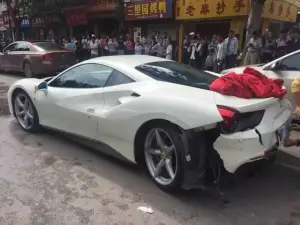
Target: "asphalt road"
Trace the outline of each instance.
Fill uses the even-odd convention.
[[[212,193],[196,191],[188,192],[175,196],[167,194],[158,189],[144,173],[134,166],[126,164],[80,146],[56,134],[46,132],[36,135],[28,134],[21,130],[14,118],[8,115],[6,99],[5,94],[9,85],[19,77],[9,75],[0,75],[0,225],[74,225],[100,225],[104,224],[115,225],[176,225],[180,224],[189,225],[249,225],[300,225],[300,172],[276,164],[267,168],[253,178],[239,178],[234,187],[226,192],[226,197],[231,201],[225,205]],[[140,206],[152,207],[154,213],[150,215],[136,210]]]

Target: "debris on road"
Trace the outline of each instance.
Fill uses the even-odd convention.
[[[149,207],[141,206],[136,209],[139,211],[141,211],[145,213],[153,214],[154,212],[151,207]]]

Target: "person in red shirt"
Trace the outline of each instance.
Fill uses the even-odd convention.
[[[134,45],[130,37],[128,36],[126,41],[125,44],[125,53],[126,55],[130,55],[134,54]]]

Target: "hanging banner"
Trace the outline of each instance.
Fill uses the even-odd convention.
[[[66,13],[66,19],[69,26],[80,26],[85,25],[87,24],[87,20],[86,15],[84,11],[85,10],[76,9],[78,10],[67,10]]]
[[[2,14],[3,19],[3,23],[4,27],[8,28],[9,26],[9,18],[8,11],[3,11]]]
[[[8,11],[3,11],[2,13],[3,23],[4,27],[9,28],[9,16]],[[11,18],[11,23],[12,27],[16,27],[14,25],[14,22]]]

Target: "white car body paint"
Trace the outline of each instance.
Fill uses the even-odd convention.
[[[288,101],[273,98],[265,99],[242,99],[223,95],[206,90],[170,83],[155,80],[134,69],[135,66],[145,63],[159,61],[168,61],[160,58],[140,55],[125,57],[105,57],[89,60],[82,63],[88,63],[92,62],[109,66],[122,72],[137,82],[103,88],[83,89],[73,89],[48,87],[47,92],[38,91],[34,93],[35,87],[43,80],[37,79],[27,79],[19,80],[11,86],[8,92],[9,110],[13,114],[12,92],[19,87],[28,93],[36,107],[40,118],[40,124],[49,127],[85,137],[89,139],[103,142],[114,149],[130,161],[134,162],[134,142],[137,131],[144,123],[153,119],[164,119],[176,124],[185,130],[197,128],[208,129],[214,126],[222,120],[216,105],[223,105],[244,112],[266,109],[262,122],[255,128],[261,133],[263,145],[260,144],[258,135],[254,129],[227,135],[221,134],[213,145],[223,159],[225,167],[229,172],[233,172],[243,164],[258,156],[263,156],[265,151],[270,149],[276,144],[276,131],[289,120],[292,111]],[[138,97],[131,96],[132,92],[140,96]]]
[[[293,109],[295,109],[295,101],[293,96],[291,92],[291,85],[295,78],[299,76],[300,74],[298,69],[297,68],[291,69],[293,68],[277,70],[275,69],[271,69],[269,68],[277,63],[281,64],[282,63],[288,63],[296,67],[298,63],[300,60],[300,50],[297,51],[293,52],[285,55],[266,64],[248,65],[248,67],[250,67],[260,72],[264,75],[270,78],[275,79],[280,79],[284,80],[284,85],[288,92],[286,96],[289,101],[291,102]],[[225,74],[229,72],[242,73],[246,66],[240,66],[242,67],[237,67],[229,69],[224,70],[220,73]]]

